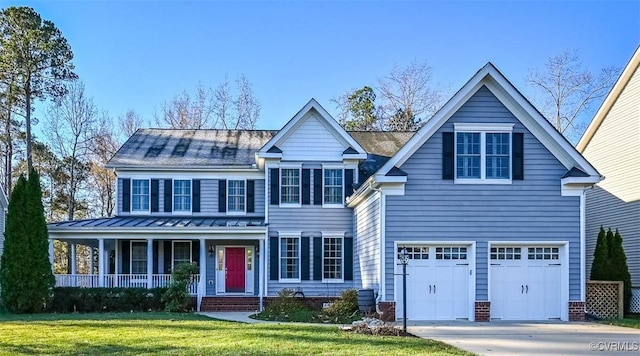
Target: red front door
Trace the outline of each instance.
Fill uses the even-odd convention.
[[[226,270],[225,291],[233,293],[245,292],[245,247],[226,247],[226,262],[225,266]]]

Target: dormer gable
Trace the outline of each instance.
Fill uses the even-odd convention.
[[[315,99],[311,99],[277,134],[260,149],[256,156],[259,166],[264,159],[273,158],[280,159],[284,161],[330,161],[339,162],[349,158],[357,160],[366,158],[366,152],[361,145],[346,132],[337,122]]]

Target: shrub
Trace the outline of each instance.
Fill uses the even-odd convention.
[[[294,296],[295,290],[286,288],[278,292],[278,296],[268,302],[263,311],[256,316],[256,318],[264,320],[303,322],[314,322],[319,320],[319,311],[316,311],[308,307],[301,298]]]
[[[173,269],[170,283],[167,290],[161,299],[166,305],[165,309],[170,312],[183,312],[188,311],[188,307],[190,303],[191,299],[188,288],[191,281],[191,276],[198,272],[198,267],[192,263],[186,263],[178,266]]]
[[[617,229],[614,235],[610,228],[606,231],[601,226],[594,254],[594,259],[592,264],[591,275],[592,280],[624,281],[624,310],[628,312],[632,293],[631,288],[631,280],[623,245],[623,240]]]
[[[340,323],[350,322],[354,320],[360,319],[360,316],[358,304],[358,294],[356,289],[349,289],[342,292],[339,298],[326,309],[323,312],[323,316],[333,322]]]
[[[32,169],[27,180],[22,176],[18,180],[10,199],[6,224],[4,251],[0,263],[0,283],[3,303],[8,310],[15,313],[30,313],[43,311],[48,303],[55,280],[51,270],[48,249],[48,235],[41,198],[42,194],[39,177],[36,171]]]
[[[164,305],[161,301],[161,296],[166,292],[167,288],[155,288],[151,289],[141,288],[91,288],[69,287],[56,287],[53,291],[53,301],[47,310],[51,312],[64,313],[80,312],[84,313],[97,312],[118,312],[141,311],[159,311],[164,309]]]

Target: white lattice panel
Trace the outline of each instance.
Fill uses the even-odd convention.
[[[629,310],[632,313],[640,313],[640,288],[632,288],[632,295],[630,303]]]

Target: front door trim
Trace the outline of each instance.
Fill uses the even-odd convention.
[[[215,255],[214,259],[215,277],[215,295],[254,295],[255,289],[255,283],[254,283],[256,264],[257,263],[256,248],[254,245],[242,245],[234,244],[232,245],[215,245]],[[226,292],[226,277],[225,273],[227,256],[226,255],[226,248],[244,248],[245,285],[244,292]],[[252,259],[251,264],[252,268],[249,271],[247,262],[248,254],[251,254]],[[222,262],[221,264],[220,257],[222,257]]]

